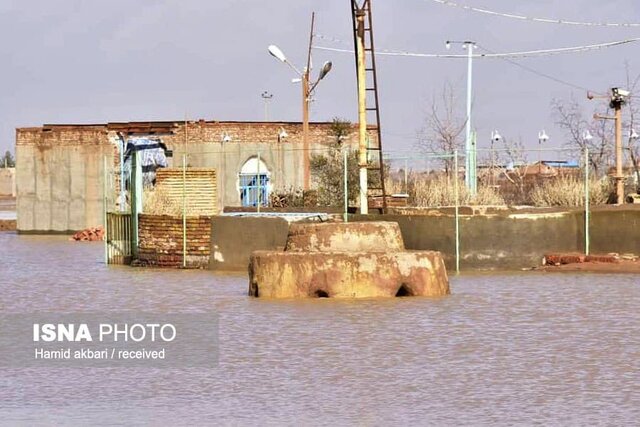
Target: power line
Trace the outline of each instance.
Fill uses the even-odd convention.
[[[612,47],[635,42],[640,41],[640,38],[633,38],[624,40],[598,44],[565,48],[548,49],[503,53],[496,53],[482,46],[478,45],[482,50],[489,52],[472,55],[476,58],[499,59],[518,67],[528,72],[538,76],[572,88],[597,94],[599,93],[590,89],[553,76],[522,64],[512,59],[515,58],[536,57],[560,54],[575,53]],[[415,53],[403,51],[381,50],[377,50],[377,55],[450,59],[467,59],[468,55],[433,54],[427,53]],[[314,49],[353,54],[353,50],[348,49],[334,48],[319,46],[313,46]],[[346,44],[346,42],[330,36],[324,36],[317,33],[318,38],[338,43]]]
[[[581,46],[550,49],[543,49],[502,53],[483,53],[471,55],[475,58],[508,58],[531,57],[546,56],[570,53],[576,53],[607,48],[636,42],[640,41],[640,38],[630,38],[625,40],[596,44]],[[421,53],[376,49],[376,55],[391,56],[419,57],[426,58],[441,58],[448,59],[462,58],[467,59],[468,55]],[[322,46],[313,46],[313,49],[353,54],[355,52],[351,49],[334,48]]]
[[[507,57],[500,57],[499,59],[516,66],[526,71],[541,77],[551,80],[555,82],[575,89],[582,90],[586,92],[591,92],[599,95],[599,93],[590,89],[572,83],[539,71],[533,68],[524,65]],[[482,46],[478,45],[481,49],[492,52]]]
[[[640,23],[623,23],[601,22],[590,22],[570,20],[549,18],[533,17],[510,13],[499,12],[481,8],[460,4],[456,2],[448,0],[430,0],[430,1],[444,5],[460,8],[466,10],[484,14],[526,21],[554,24],[559,24],[577,26],[600,27],[640,27]]]

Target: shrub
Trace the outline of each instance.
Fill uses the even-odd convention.
[[[286,189],[277,189],[270,194],[270,206],[276,208],[303,207],[312,207],[318,205],[318,196],[316,190],[310,190],[306,191],[300,188],[296,189],[292,187]]]
[[[584,181],[576,177],[568,176],[564,176],[549,180],[535,186],[530,194],[531,200],[534,206],[545,207],[558,206],[567,207],[584,206],[585,192],[584,185]],[[589,187],[590,195],[589,199],[591,204],[596,205],[607,203],[612,187],[608,180],[603,180],[591,179]]]
[[[451,206],[456,204],[454,179],[443,176],[433,178],[418,174],[409,177],[407,184],[407,190],[409,197],[409,205],[419,207],[428,207]],[[501,205],[506,204],[504,200],[494,188],[489,186],[479,186],[476,196],[472,196],[466,187],[463,180],[458,180],[458,204],[463,205]],[[400,192],[405,192],[405,185],[403,181],[393,180],[388,179],[387,183],[388,194]]]

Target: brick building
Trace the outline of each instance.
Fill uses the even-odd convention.
[[[67,232],[103,224],[105,185],[104,180],[105,162],[108,169],[119,169],[121,137],[150,136],[159,138],[174,153],[169,166],[181,167],[185,152],[188,167],[215,168],[217,178],[217,202],[220,209],[225,206],[239,206],[248,202],[243,196],[244,176],[255,174],[257,169],[268,183],[266,191],[281,188],[300,188],[303,184],[303,160],[302,125],[298,122],[265,122],[207,121],[202,120],[194,122],[142,122],[75,125],[45,125],[41,127],[20,128],[16,129],[16,147],[17,169],[16,174],[18,230],[22,232]],[[335,140],[331,122],[310,123],[310,153],[325,153],[329,144]],[[356,126],[343,143],[357,148]],[[372,128],[369,133],[372,144],[376,144],[376,131]]]

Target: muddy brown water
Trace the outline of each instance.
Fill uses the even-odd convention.
[[[453,295],[441,299],[407,298],[387,300],[336,301],[327,299],[308,301],[268,301],[246,298],[247,282],[245,275],[222,275],[204,271],[164,271],[104,266],[101,243],[73,243],[62,237],[39,237],[0,233],[0,310],[4,313],[103,311],[192,312],[216,310],[220,315],[220,350],[218,367],[164,370],[132,368],[0,369],[0,424],[33,425],[141,424],[150,425],[527,425],[532,424],[589,425],[631,425],[640,421],[640,275],[544,274],[480,274],[451,277]]]

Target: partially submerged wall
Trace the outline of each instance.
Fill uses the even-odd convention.
[[[518,269],[539,266],[545,253],[554,252],[584,252],[584,211],[575,210],[541,210],[525,212],[508,212],[488,214],[464,215],[460,217],[460,244],[461,266],[462,270],[483,269]],[[210,268],[221,270],[246,270],[252,251],[282,249],[286,241],[288,227],[285,221],[278,222],[270,218],[214,217],[211,239],[212,253]],[[393,221],[399,224],[406,249],[411,250],[433,250],[442,252],[449,270],[455,267],[455,219],[444,208],[445,215],[386,215],[350,216],[351,221]],[[640,254],[640,206],[596,208],[591,214],[590,243],[592,254],[605,254],[611,252]]]
[[[460,215],[460,269],[517,269],[538,266],[546,252],[585,252],[584,213],[581,209],[568,210],[532,210],[525,212],[508,212],[485,215]],[[444,256],[448,269],[455,266],[455,219],[453,215],[385,215],[381,218],[374,215],[365,216],[355,215],[352,220],[363,221],[381,220],[398,222],[400,226],[407,249],[440,251]],[[591,213],[590,240],[590,252],[599,254],[612,252],[640,254],[640,209],[634,206],[595,208]]]
[[[65,128],[48,131],[38,128],[18,130],[16,142],[16,180],[17,194],[16,207],[18,215],[17,227],[20,232],[72,232],[103,224],[103,204],[104,190],[103,180],[105,155],[109,162],[113,160],[115,147],[109,144],[106,131],[100,126],[87,126],[80,129],[71,129]]]
[[[282,218],[250,217],[214,216],[211,222],[211,256],[209,266],[211,270],[232,271],[247,271],[250,257],[252,252],[258,250],[283,250],[286,244],[289,227],[288,222]]]
[[[174,268],[183,267],[183,220],[181,216],[139,214],[139,232],[138,257],[137,264],[141,265]],[[209,263],[211,232],[211,216],[186,217],[186,237],[187,243],[186,260],[187,268],[206,268]]]

